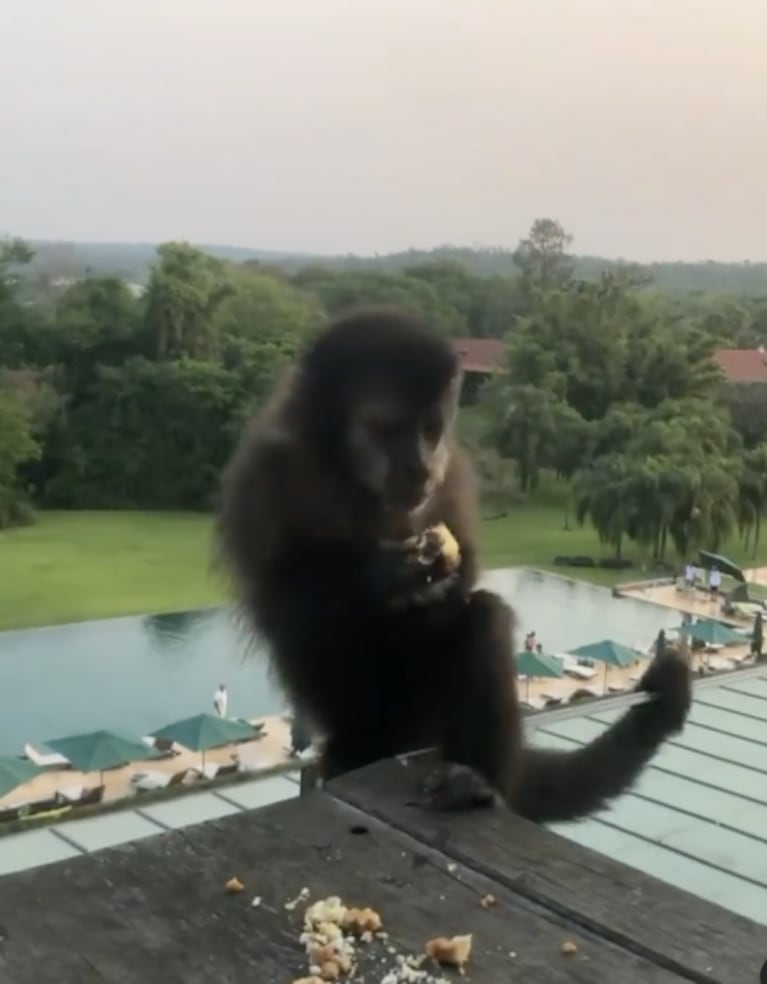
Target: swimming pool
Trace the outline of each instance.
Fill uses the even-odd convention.
[[[207,610],[115,619],[0,633],[0,753],[16,753],[26,741],[38,742],[71,733],[106,728],[140,736],[173,719],[212,709],[213,694],[220,682],[228,684],[230,715],[254,716],[277,712],[285,705],[279,691],[270,680],[264,654],[253,649],[225,607]],[[606,588],[521,568],[487,572],[484,583],[514,603],[518,614],[518,645],[527,631],[534,630],[546,651],[556,652],[605,637],[630,645],[647,646],[660,629],[679,624],[679,614],[640,601],[614,598]]]

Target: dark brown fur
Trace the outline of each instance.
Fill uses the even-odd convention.
[[[572,819],[593,812],[632,784],[662,742],[683,726],[690,700],[690,673],[684,662],[672,656],[654,660],[640,685],[650,699],[634,706],[593,743],[571,754],[524,748],[513,660],[514,615],[509,606],[493,593],[477,589],[476,500],[471,467],[449,432],[450,456],[446,472],[419,514],[385,508],[380,498],[355,482],[344,439],[356,411],[375,387],[393,397],[413,418],[445,394],[458,369],[450,346],[406,317],[386,312],[363,312],[337,322],[302,356],[292,377],[247,432],[225,475],[220,520],[221,544],[243,606],[254,627],[269,645],[273,665],[289,696],[325,738],[323,771],[326,778],[404,751],[436,745],[446,764],[427,785],[430,802],[446,809],[502,799],[522,815],[545,821]],[[456,578],[434,583],[416,605],[396,580],[397,563],[381,541],[421,530],[443,521],[460,543],[462,561]]]

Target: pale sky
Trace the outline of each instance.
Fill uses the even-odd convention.
[[[448,243],[513,246],[537,215],[556,217],[574,234],[576,251],[637,259],[767,259],[767,0],[0,0],[0,233],[73,240],[160,241],[173,238],[283,250],[368,253]]]

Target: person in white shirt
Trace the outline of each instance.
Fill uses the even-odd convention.
[[[709,586],[711,594],[715,596],[718,592],[721,584],[721,572],[716,567],[712,567],[709,576]]]
[[[227,712],[228,698],[227,692],[225,684],[221,683],[214,696],[213,702],[216,713],[221,717],[226,717]]]
[[[684,576],[685,580],[685,584],[688,589],[689,590],[693,589],[695,584],[695,579],[696,573],[695,568],[692,563],[687,563]]]

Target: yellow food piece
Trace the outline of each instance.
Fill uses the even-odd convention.
[[[472,934],[460,936],[456,936],[450,939],[444,938],[436,938],[427,942],[425,949],[427,955],[441,964],[462,968],[469,959],[472,945]]]
[[[226,882],[225,888],[228,893],[233,894],[242,892],[244,889],[244,884],[238,880],[235,876]]]
[[[458,542],[446,525],[441,523],[431,529],[438,536],[442,555],[451,567],[457,566],[460,559],[460,548]]]
[[[562,943],[561,949],[562,953],[566,955],[572,955],[576,953],[578,949],[576,944],[571,941],[566,941]]]

